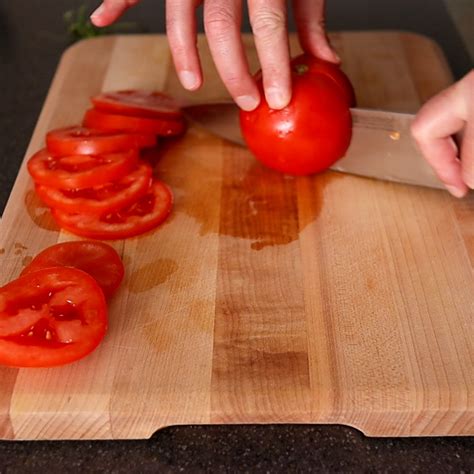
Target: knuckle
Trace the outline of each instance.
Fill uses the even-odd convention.
[[[260,11],[255,13],[251,19],[251,23],[253,32],[257,38],[267,39],[271,39],[275,34],[280,32],[286,28],[286,17],[283,11],[276,10],[269,10],[267,11]]]
[[[236,19],[233,13],[229,9],[218,6],[216,7],[208,7],[205,13],[205,20],[204,20],[206,31],[221,33],[226,33],[231,29],[235,27],[236,23]]]
[[[174,56],[175,55],[182,56],[187,54],[187,48],[184,47],[182,35],[180,35],[177,29],[172,24],[171,26],[167,24],[167,38],[169,46]]]
[[[234,72],[233,71],[229,71],[229,72],[223,74],[222,77],[223,82],[224,82],[229,90],[234,91],[241,88],[243,78]]]
[[[189,48],[184,47],[184,45],[178,40],[173,40],[169,37],[169,46],[174,59],[176,63],[182,63],[189,55]]]

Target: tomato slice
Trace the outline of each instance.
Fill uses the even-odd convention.
[[[106,92],[90,98],[97,109],[105,112],[142,117],[158,118],[179,119],[182,117],[181,111],[177,102],[171,97],[160,92],[140,90],[121,90],[123,91]]]
[[[36,185],[36,192],[43,202],[49,206],[68,212],[75,212],[93,214],[103,214],[107,212],[112,212],[131,204],[146,193],[150,186],[152,178],[152,171],[151,166],[144,162],[140,162],[137,168],[129,174],[117,181],[91,188],[64,190],[42,185]]]
[[[103,292],[95,280],[88,274],[75,268],[59,267],[52,267],[27,274],[9,283],[0,289],[0,364],[16,367],[48,367],[62,365],[81,359],[95,349],[104,337],[107,327],[107,308]]]
[[[132,148],[148,148],[156,145],[156,138],[154,135],[132,134],[121,133],[90,129],[83,127],[76,126],[53,130],[47,133],[46,138],[47,149],[52,154],[56,156],[85,155],[97,155],[122,151],[126,151]]]
[[[85,115],[83,125],[90,128],[109,131],[118,131],[132,133],[154,134],[161,136],[174,136],[179,135],[184,132],[185,127],[184,120],[180,119],[177,120],[164,118],[149,118],[115,114],[107,113],[94,109],[89,109]]]
[[[111,246],[102,242],[92,241],[73,241],[56,244],[45,249],[34,257],[30,264],[22,271],[21,276],[23,276],[42,269],[54,267],[74,267],[87,273],[94,278],[101,288],[105,296],[109,298],[115,293],[123,279],[124,275],[124,267],[119,255]]]
[[[163,183],[159,181],[153,181],[148,192],[135,203],[121,210],[99,216],[74,213],[67,213],[57,209],[52,210],[53,215],[59,225],[73,234],[90,238],[106,240],[122,239],[142,234],[156,227],[164,221],[171,211],[173,199],[170,189]]]
[[[108,182],[120,179],[134,168],[138,159],[138,151],[134,149],[118,153],[99,155],[73,155],[65,157],[54,157],[44,148],[35,154],[28,162],[28,171],[37,184],[64,189],[82,189],[102,185]]]

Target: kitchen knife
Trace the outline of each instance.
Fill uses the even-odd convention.
[[[353,123],[353,132],[350,146],[345,156],[334,164],[330,169],[342,172],[377,179],[434,188],[444,189],[444,186],[436,176],[432,169],[418,151],[410,133],[410,125],[414,116],[409,114],[354,108],[351,111]],[[238,107],[232,103],[209,104],[191,105],[183,108],[186,117],[216,135],[239,145],[245,146],[245,142],[240,132]]]

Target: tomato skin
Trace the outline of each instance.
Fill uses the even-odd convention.
[[[74,268],[52,267],[25,275],[0,288],[0,364],[13,367],[51,367],[67,364],[83,358],[93,351],[104,338],[107,328],[107,308],[104,294],[95,280],[89,274]]]
[[[72,241],[55,244],[45,249],[36,255],[27,267],[24,268],[20,276],[26,275],[39,270],[54,267],[71,267],[76,268],[85,272],[94,278],[101,288],[106,298],[112,297],[119,287],[123,279],[125,271],[123,263],[120,257],[113,247],[105,243],[96,241]]]
[[[119,91],[105,92],[91,98],[95,108],[104,112],[142,117],[159,118],[165,118],[177,120],[181,118],[182,114],[178,103],[172,98],[163,93],[156,91],[132,90],[123,90]]]
[[[160,136],[176,136],[182,134],[185,129],[185,125],[184,120],[180,120],[142,117],[107,113],[94,109],[88,109],[85,114],[83,124],[86,127],[102,130],[111,131],[119,131],[133,133],[152,134]]]
[[[323,75],[300,74],[292,73],[293,92],[290,104],[282,110],[271,110],[263,97],[262,81],[257,82],[263,99],[255,111],[240,111],[240,125],[243,136],[250,150],[259,161],[277,171],[292,175],[306,175],[322,172],[343,156],[349,146],[352,132],[352,120],[346,97],[340,92],[340,88]]]
[[[120,179],[134,168],[138,160],[138,152],[135,148],[127,151],[101,155],[78,155],[63,157],[54,157],[44,148],[32,156],[27,163],[28,171],[36,183],[61,189],[83,189],[101,185],[108,182]]]
[[[341,70],[340,66],[305,53],[292,59],[291,64],[291,68],[295,71],[307,69],[309,75],[318,75],[322,74],[334,81],[340,88],[341,93],[345,97],[349,107],[354,107],[356,104],[356,99],[354,89],[347,75]]]
[[[152,183],[147,194],[140,198],[137,202],[126,208],[107,215],[97,216],[74,213],[66,213],[57,209],[52,209],[53,216],[60,227],[76,235],[93,239],[108,240],[117,240],[136,236],[152,230],[166,220],[172,209],[173,197],[171,190],[163,183],[157,180]]]
[[[116,182],[108,183],[98,187],[72,190],[63,190],[38,184],[34,188],[42,201],[50,207],[56,208],[68,212],[76,212],[101,215],[106,212],[112,212],[132,203],[147,192],[151,183],[152,177],[152,171],[151,166],[144,162],[140,162],[137,168]]]
[[[58,157],[76,155],[95,155],[125,151],[134,148],[146,148],[156,146],[156,137],[153,135],[131,134],[95,130],[76,126],[49,131],[46,136],[46,142],[48,151],[53,155]]]

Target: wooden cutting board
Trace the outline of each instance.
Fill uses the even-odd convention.
[[[192,127],[184,138],[163,144],[155,172],[172,187],[176,200],[173,216],[158,230],[138,238],[113,243],[126,263],[127,274],[122,289],[110,305],[110,330],[102,345],[89,358],[63,368],[23,370],[0,368],[0,437],[6,439],[102,439],[146,438],[161,427],[176,424],[240,423],[343,423],[375,436],[464,435],[473,432],[474,195],[460,201],[441,191],[381,182],[334,173],[298,179],[281,176],[261,167],[248,152]],[[88,105],[88,97],[104,89],[153,88],[201,102],[223,99],[227,95],[214,70],[203,38],[199,38],[207,84],[196,94],[185,93],[177,83],[164,36],[121,36],[82,41],[64,54],[26,155],[42,147],[48,129],[79,122]],[[352,32],[332,34],[332,39],[355,86],[359,106],[410,112],[453,80],[439,48],[427,38],[400,32]],[[14,278],[38,251],[54,243],[75,238],[60,231],[35,196],[23,163],[1,223],[0,250],[1,285]],[[253,70],[256,66],[256,55],[249,37],[245,38]]]

